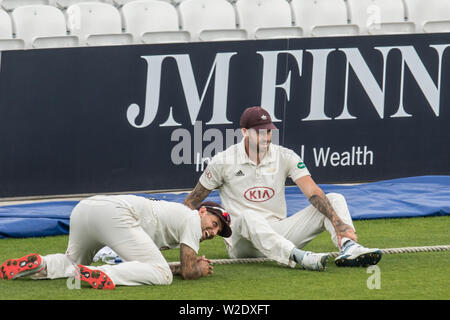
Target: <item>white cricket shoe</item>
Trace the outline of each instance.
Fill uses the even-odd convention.
[[[382,255],[382,250],[375,248],[366,248],[354,242],[344,248],[335,259],[335,263],[337,266],[360,267],[358,266],[366,267],[370,265],[374,265],[378,263],[381,259]]]
[[[306,269],[304,270],[319,271],[324,271],[326,268],[326,263],[328,258],[328,254],[322,253],[315,253],[307,251],[304,255],[303,258],[300,263],[301,268]]]

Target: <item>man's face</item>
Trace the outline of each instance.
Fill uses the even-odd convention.
[[[206,210],[207,209],[203,207],[199,209],[199,213],[201,218],[201,222],[202,236],[200,241],[213,239],[221,230],[222,228],[222,223],[219,217],[214,214],[210,213]]]
[[[271,142],[272,132],[270,129],[261,129],[257,130],[253,129],[242,129],[244,136],[248,137],[248,142],[249,152],[253,154],[258,154],[267,152],[268,149]]]

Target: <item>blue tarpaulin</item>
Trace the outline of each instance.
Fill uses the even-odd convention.
[[[327,193],[335,192],[340,193],[346,198],[353,220],[387,218],[414,217],[445,215],[450,215],[450,176],[422,176],[416,177],[403,178],[355,185],[319,185]],[[0,206],[0,238],[8,238],[35,237],[68,234],[69,230],[70,214],[78,201],[51,201],[14,205]],[[288,211],[289,216],[309,205],[308,201],[296,186],[290,186],[285,188]],[[138,194],[142,196],[182,203],[188,193],[173,194],[165,193],[157,194]],[[208,200],[220,202],[218,191],[214,191],[209,195]]]

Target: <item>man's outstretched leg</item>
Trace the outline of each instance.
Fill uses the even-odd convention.
[[[336,266],[364,266],[377,264],[380,260],[382,256],[382,250],[375,248],[367,248],[347,238],[341,238],[341,246],[339,246],[337,234],[333,224],[318,210],[312,205],[311,205],[283,220],[275,222],[271,224],[275,231],[293,243],[298,248],[302,248],[317,236],[325,230],[329,232],[332,240],[336,247],[340,250],[339,255],[335,260]],[[349,210],[345,199],[341,194],[333,193],[328,193],[327,197],[340,219],[355,230]]]
[[[296,248],[294,244],[273,230],[267,221],[262,219],[257,218],[251,214],[242,213],[241,216],[233,221],[233,233],[231,243],[227,245],[228,254],[232,258],[267,257],[276,261],[284,265],[292,265],[292,263],[298,264],[302,269],[314,271],[325,271],[328,255],[323,253],[314,253]]]

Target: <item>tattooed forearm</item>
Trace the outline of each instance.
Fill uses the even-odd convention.
[[[197,209],[198,207],[209,194],[212,191],[205,188],[198,182],[196,186],[192,192],[188,194],[183,203],[192,209]]]
[[[329,219],[332,223],[334,221],[337,216],[334,209],[326,196],[314,195],[309,198],[310,203]]]
[[[314,195],[309,198],[310,203],[329,219],[331,222],[339,232],[346,232],[350,227],[342,221],[336,213],[329,200],[325,195]]]
[[[197,255],[194,250],[193,250],[188,246],[182,243],[180,246],[180,273],[183,279],[190,280],[199,279],[202,275],[201,270],[198,265],[197,260]]]

